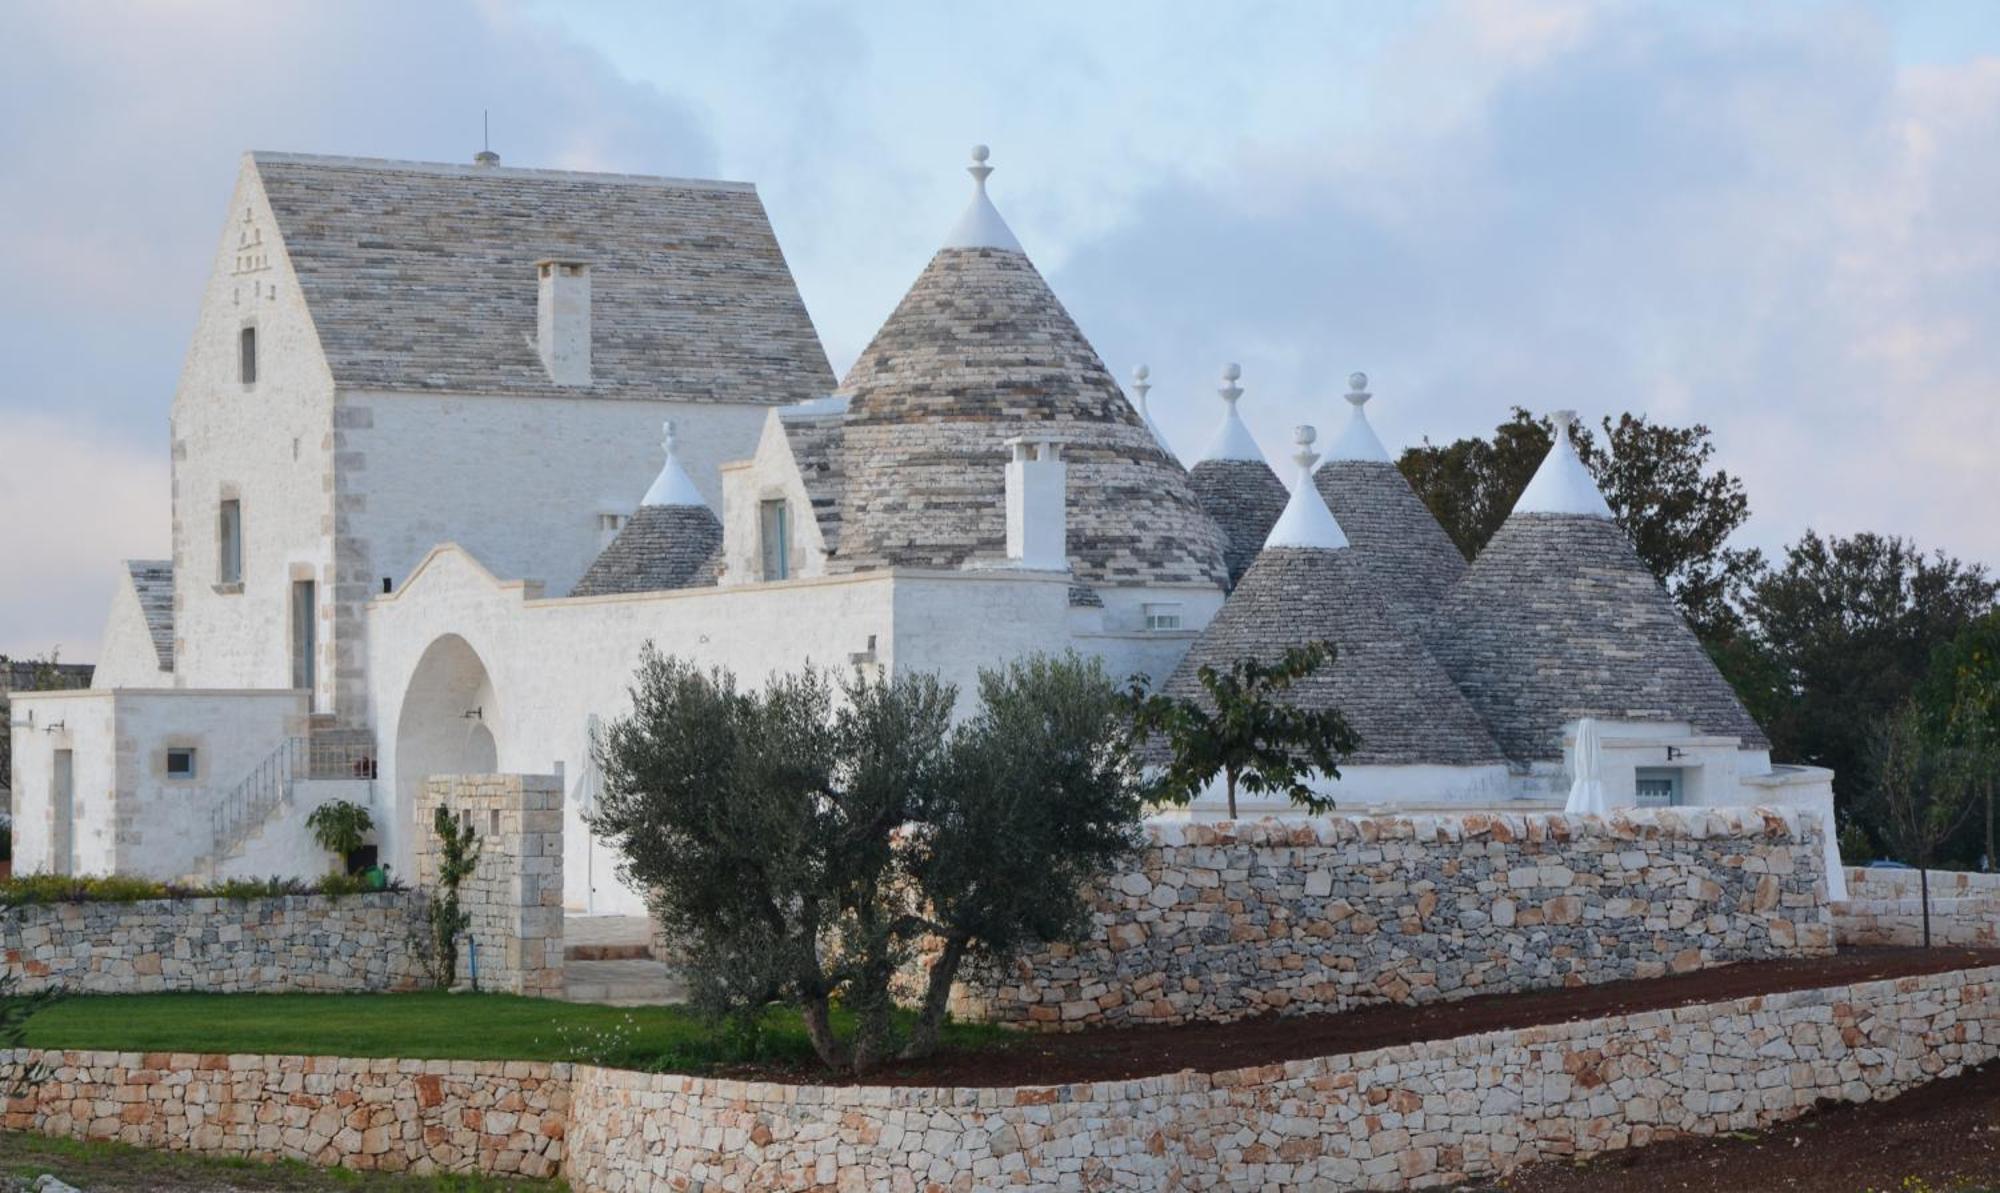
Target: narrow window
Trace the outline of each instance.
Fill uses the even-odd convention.
[[[196,750],[192,748],[174,747],[166,750],[166,773],[168,778],[177,779],[192,779],[196,777]]]
[[[257,381],[257,355],[256,328],[247,326],[241,329],[239,361],[241,382],[246,385],[253,384]]]
[[[221,503],[218,522],[218,582],[222,584],[240,584],[242,579],[242,533],[240,500],[228,498]]]
[[[1149,603],[1144,606],[1146,629],[1151,632],[1168,632],[1179,631],[1183,628],[1182,607],[1179,603]]]
[[[767,580],[782,580],[788,578],[790,549],[788,505],[783,499],[762,501],[760,508],[760,537],[762,556],[763,578]]]

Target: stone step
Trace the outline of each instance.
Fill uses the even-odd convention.
[[[630,1006],[678,1003],[686,1001],[685,983],[663,963],[647,960],[573,961],[565,966],[565,1001]]]
[[[649,944],[633,942],[569,944],[565,949],[565,962],[587,961],[650,960],[652,956]]]

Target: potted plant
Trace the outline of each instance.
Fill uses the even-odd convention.
[[[355,873],[354,856],[361,848],[367,834],[374,828],[371,816],[365,807],[345,800],[334,800],[316,807],[307,817],[307,823],[320,847],[340,857],[345,873]]]

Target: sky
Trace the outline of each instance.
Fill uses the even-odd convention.
[[[1804,532],[1882,531],[2000,566],[2000,8],[1989,3],[1669,4],[1434,0],[1418,3],[590,4],[497,0],[38,4],[0,0],[0,256],[11,273],[0,299],[0,652],[91,660],[122,560],[170,554],[167,425],[173,391],[242,151],[264,149],[465,162],[479,147],[482,110],[506,164],[755,181],[837,373],[854,359],[943,238],[966,201],[968,146],[992,146],[992,198],[1116,376],[1150,365],[1154,416],[1184,460],[1195,459],[1222,411],[1214,390],[1224,362],[1242,364],[1243,415],[1275,461],[1298,423],[1333,424],[1350,371],[1371,375],[1375,426],[1390,446],[1488,432],[1514,405],[1710,425],[1721,465],[1744,478],[1753,509],[1741,542],[1775,551]]]

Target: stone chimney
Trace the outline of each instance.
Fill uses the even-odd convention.
[[[591,286],[588,265],[581,262],[547,259],[537,262],[539,294],[536,348],[551,380],[560,386],[586,386],[591,384]]]
[[[1006,466],[1007,556],[1012,567],[1058,571],[1069,569],[1066,547],[1066,465],[1061,456],[1061,444],[1052,440],[1018,437],[1005,441],[1012,454]]]

